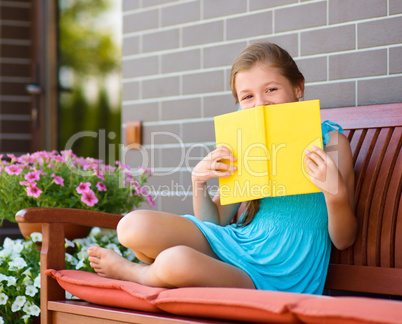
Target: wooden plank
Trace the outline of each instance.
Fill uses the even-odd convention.
[[[394,295],[401,295],[402,291],[402,269],[364,266],[350,265],[339,265],[331,264],[329,268],[325,288],[348,291]]]
[[[340,124],[343,128],[348,129],[373,128],[402,126],[402,103],[396,103],[394,104],[375,105],[355,107],[339,108],[321,109],[321,119],[324,120],[328,119],[332,121]]]
[[[230,323],[225,321],[209,319],[205,319],[176,316],[168,314],[160,314],[108,307],[104,306],[99,306],[82,301],[65,301],[63,302],[53,301],[49,303],[49,309],[54,313],[76,314],[82,316],[83,321],[78,321],[80,319],[76,317],[76,321],[64,322],[67,323],[82,324],[92,323],[91,320],[85,321],[87,319],[95,318],[98,321],[92,322],[94,323],[109,323],[110,322],[102,322],[99,320],[114,320],[110,323],[132,323],[157,324],[171,324],[175,323],[184,324],[197,324],[201,323],[212,324]],[[66,317],[73,318],[69,316],[53,315],[53,317],[66,318]],[[59,323],[58,321],[53,324]]]

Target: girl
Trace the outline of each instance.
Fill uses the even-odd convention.
[[[339,249],[344,249],[352,245],[355,240],[357,225],[353,210],[354,177],[351,152],[348,140],[325,123],[322,128],[325,143],[333,149],[328,153],[318,148],[306,152],[305,162],[307,170],[313,182],[323,192],[319,193],[269,198],[248,202],[246,210],[237,224],[229,224],[239,209],[240,204],[220,205],[219,191],[212,200],[207,191],[206,182],[212,178],[230,176],[237,168],[221,161],[225,159],[234,162],[235,158],[229,149],[220,147],[211,152],[197,164],[192,173],[194,216],[188,215],[181,216],[153,211],[139,210],[129,213],[119,223],[117,229],[119,241],[134,252],[144,264],[132,263],[112,251],[95,246],[88,249],[90,264],[100,276],[132,281],[151,286],[164,287],[207,286],[235,287],[321,294],[324,286],[332,242]],[[286,51],[273,43],[259,42],[247,46],[235,60],[231,72],[231,88],[236,101],[242,109],[251,109],[257,106],[293,102],[303,97],[304,79],[294,61]]]

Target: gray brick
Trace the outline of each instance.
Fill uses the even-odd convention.
[[[355,29],[354,25],[348,25],[344,26],[340,26],[310,31],[302,32],[301,35],[301,54],[306,55],[326,53],[347,50],[355,49]]]
[[[179,3],[176,5],[161,8],[162,15],[161,13],[162,21],[162,26],[167,26],[180,24],[190,22],[195,22],[200,20],[200,1],[192,1],[194,2],[183,3]]]
[[[393,77],[377,79],[363,80],[358,81],[358,105],[370,105],[375,104],[396,103],[401,102],[401,93],[400,89],[402,88],[402,77],[401,76],[397,77]]]
[[[205,23],[192,26],[184,27],[182,32],[183,36],[183,46],[190,46],[211,43],[218,42],[223,40],[223,21],[215,21],[213,22]]]
[[[182,140],[180,137],[180,124],[170,124],[166,125],[151,126],[143,127],[143,141],[144,145],[172,144],[181,144]]]
[[[201,121],[203,122],[187,123],[183,124],[183,140],[187,143],[192,142],[196,143],[197,142],[201,142],[201,143],[205,142],[214,141],[215,137],[214,125],[213,121]]]
[[[159,119],[158,114],[158,102],[153,102],[149,103],[134,104],[127,106],[122,106],[122,121],[123,123],[131,121],[155,121]]]
[[[132,37],[128,37],[123,39],[122,54],[124,56],[139,54],[140,48],[140,39],[138,36],[134,36]]]
[[[186,153],[185,164],[182,166],[189,172],[191,172],[194,167],[208,154],[214,149],[214,147],[205,145],[204,143],[198,143],[192,145],[186,149]]]
[[[123,34],[132,32],[143,31],[149,29],[158,28],[158,10],[150,10],[138,13],[134,13],[127,15],[123,15]]]
[[[136,168],[142,166],[148,169],[155,170],[153,169],[159,166],[159,154],[158,150],[153,148],[151,149],[146,149],[142,146],[141,149],[134,149],[124,150],[121,155],[121,163],[130,165],[132,168]]]
[[[237,43],[220,45],[204,48],[203,53],[203,68],[217,67],[231,65],[234,59],[247,44],[246,42]]]
[[[324,25],[326,25],[326,19],[327,5],[326,1],[321,2],[304,5],[281,9],[274,10],[275,18],[275,32],[280,32]]]
[[[201,65],[201,58],[200,49],[193,50],[176,52],[169,54],[162,55],[162,73],[167,73],[199,69]]]
[[[179,77],[170,77],[164,78],[160,77],[160,78],[148,80],[144,80],[142,86],[142,98],[145,99],[152,98],[167,97],[172,96],[179,95],[180,91],[180,86]]]
[[[296,60],[296,62],[306,81],[307,82],[327,81],[327,57],[315,57],[317,58],[302,59]]]
[[[298,55],[298,36],[295,32],[294,34],[290,34],[281,36],[268,36],[266,40],[270,42],[274,43],[280,46],[290,53],[289,54],[293,57]]]
[[[148,7],[152,6],[161,5],[168,3],[173,3],[181,0],[142,0],[142,7]]]
[[[329,61],[329,80],[352,78],[368,76],[373,76],[385,74],[387,73],[387,49],[368,51],[330,56]]]
[[[123,78],[128,78],[144,76],[158,74],[159,69],[158,56],[148,56],[146,57],[127,60],[122,61],[122,74]]]
[[[187,75],[183,75],[183,95],[190,94],[196,94],[213,92],[224,91],[224,78],[223,71],[213,71],[211,72],[207,72]]]
[[[396,17],[394,18],[390,18],[367,22],[358,24],[358,48],[365,48],[375,46],[385,45],[396,44],[402,43],[402,17]]]
[[[139,8],[139,0],[123,0],[122,3],[122,8],[123,12],[125,11],[134,10]]]
[[[250,1],[249,6],[251,11],[252,10],[267,9],[276,7],[288,4],[296,3],[299,1],[295,0],[268,0],[270,1],[264,0],[248,0]]]
[[[351,106],[355,106],[355,82],[343,82],[339,83],[316,85],[309,85],[306,87],[304,99],[307,100],[320,99],[320,104],[321,108],[347,107]]]
[[[171,196],[162,196],[160,197],[161,201],[161,211],[176,214],[178,215],[189,214],[193,215],[193,213],[192,196],[190,195],[183,197],[175,196],[169,197]]]
[[[351,21],[355,20],[373,18],[387,15],[387,0],[330,0],[329,3],[329,23],[333,24]]]
[[[189,99],[184,99],[168,101],[162,101],[162,120],[182,119],[187,118],[197,118],[201,117],[201,98],[193,98]]]
[[[122,88],[122,99],[123,101],[130,100],[137,100],[140,98],[139,87],[139,82],[132,82],[128,83],[123,83]]]
[[[143,35],[142,43],[143,45],[143,53],[149,52],[170,49],[175,49],[179,47],[179,29],[173,29],[171,30],[161,31]]]
[[[247,1],[241,0],[230,0],[230,6],[228,1],[218,0],[203,0],[203,19],[207,19],[231,15],[239,13],[246,12],[247,8]]]
[[[389,51],[389,73],[391,74],[402,73],[402,47],[397,47],[395,48],[390,48]]]
[[[212,117],[223,114],[235,111],[237,110],[237,105],[236,107],[235,101],[231,93],[227,93],[229,94],[221,95],[204,97],[204,117]]]
[[[402,13],[402,2],[399,0],[389,0],[389,13],[392,14],[398,14]]]
[[[181,172],[155,172],[149,179],[147,183],[147,189],[149,189],[149,191],[164,191],[166,192],[175,191],[175,188],[180,188],[181,180]]]
[[[161,151],[161,161],[162,161],[161,165],[165,168],[169,168],[170,170],[171,171],[176,169],[177,170],[186,166],[186,147],[182,146],[178,148],[163,148],[159,151]]]
[[[232,18],[227,20],[227,28],[226,26],[227,39],[230,40],[250,37],[264,35],[272,33],[272,12],[264,12],[262,13],[252,14],[236,18]]]

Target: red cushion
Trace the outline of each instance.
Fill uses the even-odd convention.
[[[101,277],[94,273],[76,270],[61,270],[57,271],[52,269],[47,269],[45,274],[56,279],[61,287],[73,295],[79,298],[92,303],[123,308],[154,312],[162,312],[158,308],[153,305],[153,300],[157,297],[159,293],[166,290],[165,288],[158,288],[150,287],[131,282],[105,278]]]
[[[290,306],[311,297],[310,295],[268,291],[234,288],[206,288],[199,287],[195,288],[184,288],[167,290],[160,293],[154,302],[156,306],[163,310],[174,314],[186,316],[194,316],[221,319],[242,321],[260,323],[299,323],[296,317],[289,310]]]
[[[331,298],[313,298],[302,300],[293,306],[291,311],[299,317],[303,322],[310,323],[351,323],[355,324],[370,323],[383,323],[391,324],[402,323],[402,302],[375,298],[355,297],[333,297]]]

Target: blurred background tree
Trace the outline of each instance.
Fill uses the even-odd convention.
[[[59,107],[59,150],[73,149],[74,153],[81,156],[88,156],[103,160],[106,163],[113,164],[119,153],[118,146],[121,142],[121,122],[120,85],[121,45],[120,38],[116,33],[116,25],[121,18],[116,10],[122,2],[114,0],[59,0],[59,80],[60,84]],[[82,134],[86,136],[77,136],[79,132],[91,132]],[[117,16],[111,18],[111,11]]]

